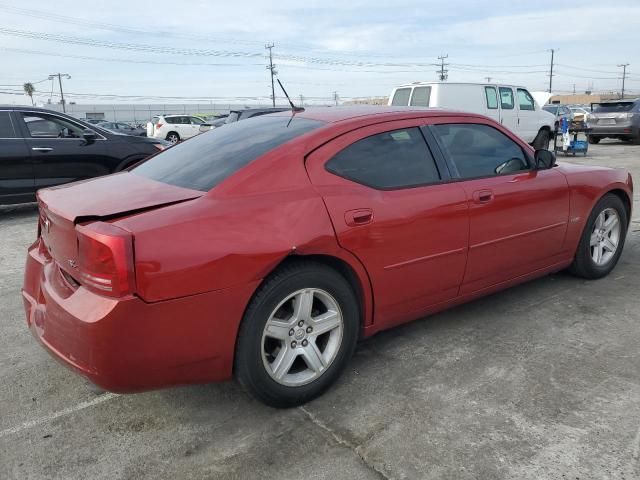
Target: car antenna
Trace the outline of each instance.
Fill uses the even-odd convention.
[[[282,84],[280,80],[278,78],[277,81],[288,101],[291,106],[292,110],[293,113],[302,112],[306,110],[302,107],[296,107],[290,98]]]

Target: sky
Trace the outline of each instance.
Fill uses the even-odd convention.
[[[640,1],[611,0],[607,2],[583,0],[577,7],[559,1],[500,1],[418,0],[374,1],[346,0],[300,1],[219,1],[191,0],[79,1],[0,0],[0,103],[30,103],[22,92],[23,82],[34,82],[37,102],[59,101],[58,86],[47,78],[58,71],[72,76],[62,80],[67,99],[79,103],[239,103],[269,102],[271,87],[265,45],[271,43],[278,76],[297,103],[302,95],[304,104],[331,103],[335,93],[342,101],[354,98],[388,95],[394,86],[404,83],[437,80],[438,57],[447,55],[448,81],[479,82],[488,81],[523,85],[533,91],[547,90],[551,49],[555,49],[553,87],[555,93],[593,91],[620,91],[623,64],[628,63],[626,90],[640,94]],[[276,97],[283,97],[276,84]]]

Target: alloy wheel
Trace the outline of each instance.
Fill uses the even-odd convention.
[[[612,208],[607,208],[598,215],[595,221],[590,238],[590,249],[591,257],[594,263],[599,266],[604,266],[613,258],[617,250],[620,241],[621,225],[620,219],[616,210]]]
[[[314,381],[324,374],[335,359],[340,349],[343,333],[343,316],[337,301],[326,291],[314,288],[309,288],[296,291],[288,296],[274,309],[265,325],[261,343],[263,364],[270,377],[279,384],[287,386],[301,386]]]

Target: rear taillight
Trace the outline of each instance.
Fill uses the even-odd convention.
[[[157,123],[155,126],[156,129],[160,129],[163,125],[162,123]]]
[[[135,284],[133,258],[133,237],[129,232],[110,224],[102,222],[97,222],[83,226],[81,225],[76,226],[78,242],[77,280],[85,287],[99,294],[112,297],[119,297],[133,293]]]

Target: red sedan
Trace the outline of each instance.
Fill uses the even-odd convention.
[[[632,179],[626,171],[558,163],[549,150],[534,151],[525,143],[493,120],[469,113],[387,108],[324,109],[264,116],[218,128],[155,156],[127,172],[39,191],[39,236],[28,252],[23,293],[28,325],[47,350],[98,385],[110,391],[131,392],[173,385],[225,380],[235,376],[254,396],[273,406],[291,406],[308,401],[330,387],[346,366],[359,338],[549,273],[568,268],[583,278],[600,278],[614,269],[622,251],[631,213]]]

